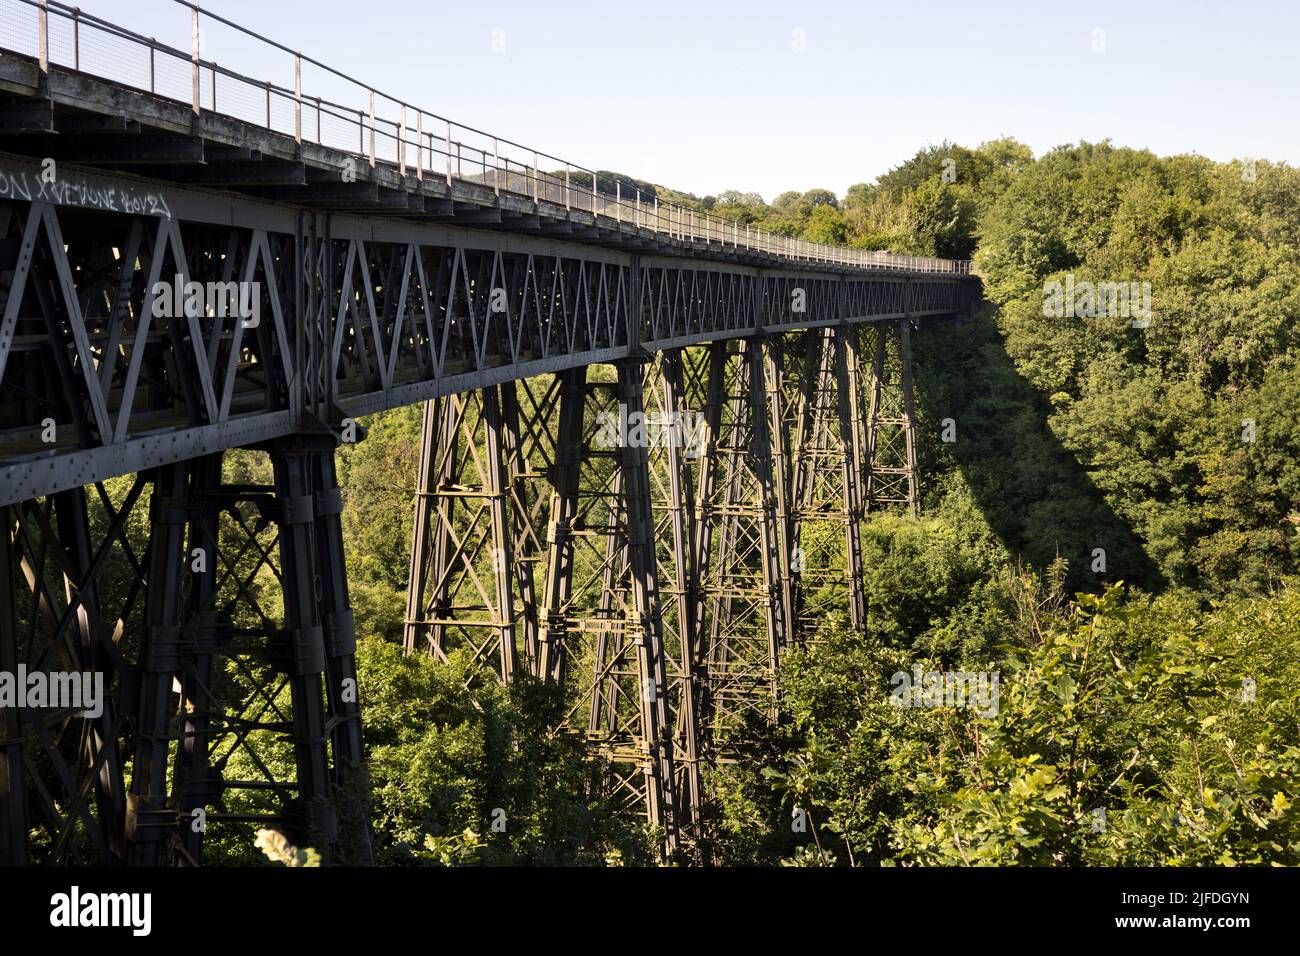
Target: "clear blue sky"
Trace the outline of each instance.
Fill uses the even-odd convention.
[[[948,139],[969,145],[1007,134],[1040,152],[1071,141],[1104,139],[1165,154],[1195,152],[1224,161],[1238,156],[1300,162],[1300,4],[1293,2],[1001,2],[997,0],[895,0],[889,3],[658,0],[590,2],[487,0],[205,0],[205,6],[431,110],[592,167],[612,169],[700,194],[731,188],[760,191],[769,201],[779,191],[820,186],[840,192],[854,182],[869,181],[926,145]],[[188,16],[170,0],[82,0],[83,9],[188,48]],[[227,34],[214,29],[204,37],[207,57],[292,86],[292,73],[274,58],[254,58]]]

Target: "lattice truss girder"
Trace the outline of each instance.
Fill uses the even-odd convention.
[[[769,329],[832,321],[839,319],[841,302],[841,284],[834,276],[787,274],[765,276],[762,299],[758,304],[759,313],[765,326]]]
[[[250,411],[288,408],[295,372],[286,318],[294,273],[292,238],[257,228],[238,229],[192,225],[183,230],[176,220],[100,215],[35,203],[0,205],[0,236],[10,239],[3,313],[0,317],[0,427],[10,441],[6,456],[117,444],[152,430],[225,421]],[[231,283],[246,290],[237,305],[218,297],[208,309],[185,305],[188,284]],[[256,323],[215,314],[221,308],[257,317]]]
[[[388,391],[401,384],[556,356],[626,345],[632,292],[629,267],[598,260],[415,243],[386,243],[358,239],[324,241],[325,306],[338,302],[323,314],[334,330],[326,362],[337,394]]]
[[[642,338],[647,341],[669,341],[682,338],[753,328],[754,303],[761,287],[755,274],[712,270],[703,265],[696,267],[661,264],[642,267],[639,287],[641,308]]]
[[[644,258],[564,241],[435,229],[425,235],[410,224],[293,212],[240,198],[187,195],[174,218],[107,212],[35,201],[0,202],[0,474],[12,473],[23,491],[5,500],[35,497],[114,475],[127,463],[143,468],[287,434],[309,414],[329,420],[428,399],[439,383],[453,382],[455,391],[484,387],[492,371],[518,366],[519,374],[493,376],[494,381],[554,371],[569,363],[608,361],[636,340],[658,349],[755,328],[790,329],[817,323],[960,312],[965,288],[956,277],[769,271],[709,260]],[[168,287],[236,285],[242,308],[256,308],[257,322],[222,314],[212,294],[196,307],[155,293],[159,282]],[[31,463],[47,457],[56,467],[35,469]]]

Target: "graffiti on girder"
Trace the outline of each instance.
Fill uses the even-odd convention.
[[[170,219],[172,214],[164,196],[157,192],[130,189],[120,184],[96,183],[76,173],[61,172],[52,180],[44,175],[30,173],[24,170],[0,169],[0,199],[44,202],[65,206],[75,206],[111,212],[153,216]]]

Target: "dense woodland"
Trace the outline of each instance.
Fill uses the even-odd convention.
[[[781,724],[750,728],[740,746],[751,758],[713,770],[715,863],[787,865],[1300,863],[1300,375],[1300,171],[1263,162],[1219,164],[1193,155],[1167,158],[1103,143],[1061,147],[1037,158],[1013,139],[968,148],[947,143],[926,149],[871,184],[763,199],[741,191],[700,198],[638,183],[658,196],[794,236],[915,254],[975,258],[989,304],[975,320],[915,336],[924,500],[921,518],[873,514],[864,531],[869,637],[853,634],[843,614],[829,618],[813,643],[785,657]],[[341,453],[345,532],[356,616],[377,857],[385,864],[633,864],[653,861],[648,835],[585,792],[581,742],[547,733],[562,703],[544,686],[467,681],[463,660],[441,665],[399,651],[421,410],[410,407],[368,419],[369,437]],[[890,674],[915,667],[1000,673],[999,713],[890,706]],[[1152,316],[1144,329],[1124,317],[1044,316],[1044,285],[1065,280],[1151,283]],[[233,863],[258,858],[241,834],[232,833],[217,855]],[[492,808],[510,807],[507,833],[490,832]],[[956,442],[939,440],[942,419],[956,421]],[[790,825],[797,808],[810,826]]]

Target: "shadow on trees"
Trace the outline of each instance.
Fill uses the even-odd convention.
[[[1014,558],[1041,571],[1061,556],[1068,564],[1067,583],[1072,589],[1094,591],[1106,582],[1122,580],[1152,592],[1161,590],[1167,583],[1135,532],[1109,505],[1080,460],[1060,443],[1047,424],[1052,410],[1047,398],[1018,373],[997,326],[995,306],[986,305],[974,318],[960,324],[947,323],[913,334],[913,362],[916,376],[919,441],[925,506],[942,509],[942,497],[957,484],[953,480],[959,471],[988,524]],[[954,443],[940,441],[945,419],[952,419],[957,427]],[[1105,551],[1105,572],[1094,572],[1095,548]]]

